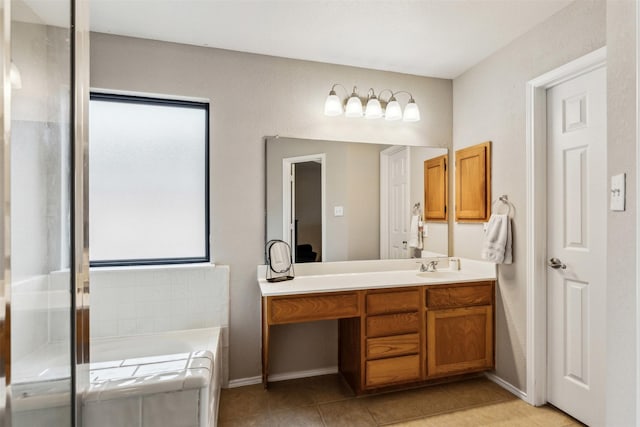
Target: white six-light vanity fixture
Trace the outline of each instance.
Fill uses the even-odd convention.
[[[347,117],[364,117],[368,119],[374,119],[383,118],[389,121],[395,121],[401,119],[406,122],[414,122],[420,120],[420,113],[417,105],[411,94],[406,91],[400,91],[394,92],[389,89],[385,89],[379,92],[379,96],[388,91],[390,95],[387,101],[379,99],[373,88],[368,89],[366,100],[366,106],[363,110],[363,104],[355,85],[351,94],[345,101],[338,96],[335,91],[336,87],[341,87],[348,96],[348,92],[343,85],[336,83],[332,87],[325,102],[324,110],[324,114],[328,116],[338,116],[343,114]],[[396,96],[401,94],[409,96],[409,100],[403,111],[399,102],[397,101]]]

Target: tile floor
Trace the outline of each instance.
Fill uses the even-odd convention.
[[[535,408],[483,377],[444,385],[430,386],[412,390],[387,393],[357,398],[336,374],[318,377],[271,383],[268,392],[259,385],[223,390],[220,405],[219,426],[284,426],[288,427],[323,426],[367,427],[388,425],[401,426],[502,426],[540,426],[549,427],[582,426],[579,422],[550,406]]]

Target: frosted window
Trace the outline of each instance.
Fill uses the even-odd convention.
[[[90,163],[89,167],[90,227],[90,257],[93,265],[106,264],[133,264],[208,261],[208,199],[207,194],[208,164],[208,104],[167,101],[96,94],[92,94],[90,106]]]

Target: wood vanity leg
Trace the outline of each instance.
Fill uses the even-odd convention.
[[[262,380],[263,386],[266,390],[268,387],[268,373],[269,345],[269,338],[270,326],[268,320],[267,311],[268,297],[263,297],[262,300]]]

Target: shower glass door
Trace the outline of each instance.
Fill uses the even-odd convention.
[[[73,333],[72,318],[72,212],[73,206],[72,189],[72,107],[73,103],[72,64],[71,0],[40,1],[28,0],[11,0],[9,5],[11,18],[10,29],[11,90],[10,101],[10,223],[11,345],[8,414],[13,427],[68,426],[73,424],[75,406],[73,372],[75,368],[72,357]]]

